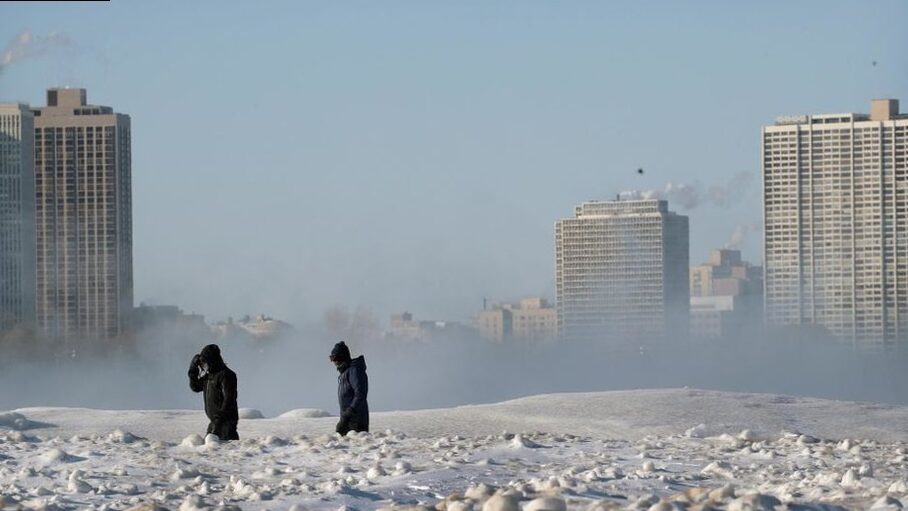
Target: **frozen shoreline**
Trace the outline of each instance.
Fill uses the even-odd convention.
[[[0,414],[0,493],[7,510],[22,506],[35,509],[124,509],[151,502],[169,509],[188,510],[222,506],[257,509],[337,509],[343,506],[362,510],[408,505],[440,506],[448,510],[508,510],[512,504],[531,511],[547,506],[569,508],[692,509],[706,504],[719,509],[769,508],[777,503],[845,506],[849,508],[908,504],[908,407],[759,394],[741,394],[685,389],[668,389],[536,396],[490,405],[373,414],[373,433],[342,438],[332,435],[335,419],[313,410],[294,410],[275,418],[240,420],[241,441],[227,444],[206,443],[200,435],[207,423],[201,411],[112,411],[66,408],[26,408]]]

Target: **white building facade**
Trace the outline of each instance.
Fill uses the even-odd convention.
[[[126,331],[133,308],[132,223],[131,192],[131,137],[129,116],[115,112],[110,107],[87,104],[85,89],[48,89],[47,106],[35,109],[35,145],[37,252],[37,322],[44,335],[63,340],[78,339],[106,340],[118,337]]]
[[[35,190],[34,157],[34,117],[28,106],[23,104],[0,104],[0,334],[18,325],[32,324],[35,319]]]
[[[762,129],[762,161],[764,218],[765,314],[768,325],[819,325],[838,337],[861,347],[886,347],[898,345],[908,332],[908,140],[908,116],[898,114],[898,100],[873,100],[870,115],[849,113],[777,118],[776,124]]]
[[[618,200],[584,203],[576,207],[574,217],[560,220],[555,224],[556,279],[558,332],[563,339],[645,340],[687,336],[689,321],[689,233],[688,218],[670,211],[665,200]]]

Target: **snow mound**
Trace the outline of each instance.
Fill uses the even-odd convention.
[[[18,431],[48,426],[49,425],[31,421],[21,414],[14,412],[2,412],[0,415],[0,427]]]
[[[47,465],[59,463],[67,463],[81,460],[81,458],[74,456],[59,448],[53,448],[48,451],[38,456],[38,459],[42,465]]]
[[[259,410],[251,408],[239,408],[238,413],[239,419],[250,420],[263,419],[265,418],[262,412]]]
[[[219,446],[221,442],[219,437],[213,434],[207,434],[204,439],[204,445],[207,447],[214,447]]]
[[[320,409],[307,409],[297,409],[291,410],[280,415],[278,418],[283,419],[293,419],[316,418],[330,417],[332,414]]]

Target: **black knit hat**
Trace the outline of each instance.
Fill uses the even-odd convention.
[[[350,352],[344,341],[342,341],[335,344],[329,356],[330,360],[344,362],[350,360],[351,358]]]

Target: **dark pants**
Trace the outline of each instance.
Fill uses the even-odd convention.
[[[239,440],[237,429],[238,421],[221,421],[217,422],[211,421],[207,429],[207,434],[213,434],[219,437],[220,441]]]
[[[348,419],[341,418],[336,428],[336,432],[342,435],[346,435],[349,431],[360,432],[369,432],[369,421],[367,415],[364,420],[355,417]]]

